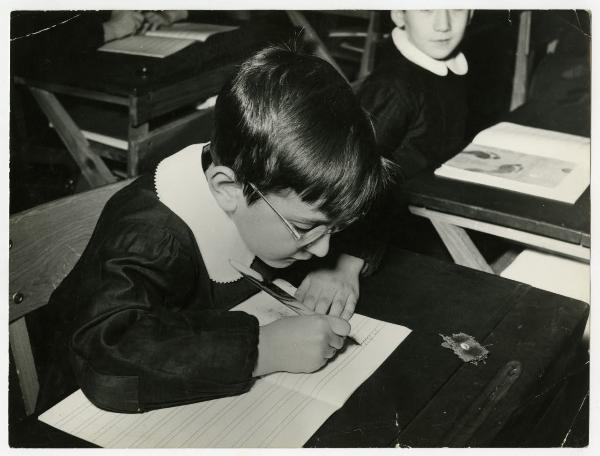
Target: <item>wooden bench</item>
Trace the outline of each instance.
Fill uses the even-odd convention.
[[[10,217],[9,228],[10,239],[9,262],[9,339],[25,407],[25,412],[28,416],[34,412],[39,390],[39,383],[25,319],[27,314],[45,305],[54,290],[71,270],[86,246],[106,201],[117,191],[132,181],[125,180],[41,205]]]

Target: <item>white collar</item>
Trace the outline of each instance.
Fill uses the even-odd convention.
[[[439,76],[446,76],[449,68],[454,73],[458,75],[465,75],[468,71],[468,63],[463,53],[459,53],[448,59],[444,60],[437,60],[429,56],[415,46],[408,38],[406,31],[397,27],[392,30],[392,39],[396,48],[405,58],[419,66]]]
[[[249,267],[254,259],[254,254],[250,252],[240,236],[235,224],[216,202],[207,182],[202,165],[202,152],[205,144],[196,144],[187,147],[177,153],[162,160],[156,169],[154,183],[158,199],[183,220],[192,232],[200,251],[209,276],[214,282],[225,283],[238,280],[242,276],[228,263],[231,258]]]

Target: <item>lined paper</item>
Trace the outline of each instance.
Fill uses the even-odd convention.
[[[103,447],[114,448],[218,448],[301,447],[334,411],[340,408],[356,388],[366,380],[410,333],[408,328],[356,314],[351,319],[353,335],[362,345],[348,345],[322,369],[310,374],[275,373],[258,379],[249,392],[242,395],[153,411],[141,414],[120,414],[97,409],[79,390],[40,416],[40,420],[52,426]],[[236,309],[247,311],[254,308],[260,323],[286,315],[289,310],[262,291]]]

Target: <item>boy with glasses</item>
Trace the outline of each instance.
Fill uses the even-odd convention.
[[[260,328],[255,317],[240,311],[227,311],[256,292],[230,264],[230,259],[249,267],[269,270],[286,268],[298,261],[328,255],[330,236],[355,220],[377,200],[389,179],[389,163],[376,154],[372,127],[347,84],[327,62],[280,47],[270,47],[249,58],[219,95],[215,110],[215,130],[211,144],[193,145],[162,161],[153,176],[141,177],[109,200],[81,260],[54,293],[48,307],[67,331],[55,336],[69,359],[79,387],[100,408],[122,412],[137,412],[242,393],[250,388],[255,377],[278,371],[311,372],[320,368],[343,346],[355,304],[345,295],[344,285],[357,279],[365,260],[341,254],[334,270],[313,272],[297,290],[300,300],[312,295],[314,315],[283,318]],[[50,389],[68,384],[68,378],[57,375],[69,369],[65,356],[56,356],[55,376],[48,376]]]

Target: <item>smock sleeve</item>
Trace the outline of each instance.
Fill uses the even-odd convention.
[[[401,181],[408,179],[429,166],[428,151],[428,128],[425,118],[423,94],[403,81],[402,78],[393,79],[387,74],[375,75],[371,78],[366,80],[359,93],[360,102],[364,109],[370,114],[373,124],[378,148],[381,154],[395,162],[398,166],[399,177]]]
[[[96,232],[74,276],[78,283],[68,282],[65,295],[76,301],[77,312],[74,318],[69,342],[70,358],[79,385],[88,398],[100,408],[120,412],[137,412],[238,394],[247,391],[253,383],[252,374],[257,358],[258,324],[256,318],[243,312],[225,311],[211,308],[209,292],[202,284],[208,281],[204,267],[193,252],[193,246],[164,228],[146,223],[130,223],[101,229],[109,232]]]

